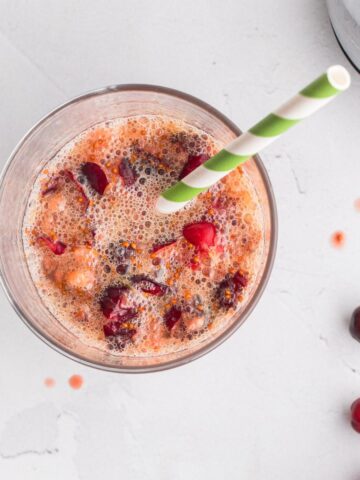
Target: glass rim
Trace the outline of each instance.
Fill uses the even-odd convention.
[[[210,352],[228,339],[242,325],[252,312],[261,298],[270,277],[275,258],[278,234],[278,222],[275,198],[269,176],[259,155],[256,154],[252,156],[261,178],[269,201],[270,222],[271,230],[269,244],[269,249],[261,279],[250,300],[245,308],[231,325],[217,337],[207,344],[187,356],[156,365],[144,366],[129,366],[125,367],[113,366],[96,361],[91,361],[63,346],[49,337],[34,324],[22,310],[13,296],[4,274],[1,261],[0,265],[0,284],[10,304],[22,321],[37,337],[54,350],[66,357],[83,365],[104,371],[119,373],[148,373],[166,370],[181,366],[191,362]],[[4,181],[8,170],[18,151],[33,133],[45,122],[50,119],[58,112],[71,105],[93,97],[124,91],[152,92],[168,95],[190,103],[204,110],[218,119],[234,133],[238,136],[242,133],[236,124],[218,110],[207,103],[191,95],[175,89],[156,85],[136,83],[132,84],[116,84],[92,90],[74,97],[68,101],[63,103],[45,115],[28,130],[13,149],[0,174],[0,191],[2,190]]]

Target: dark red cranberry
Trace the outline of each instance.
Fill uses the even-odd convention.
[[[234,281],[236,291],[239,292],[248,285],[248,278],[239,272],[236,272],[234,276],[233,277],[233,283]]]
[[[352,314],[351,319],[350,326],[350,330],[351,334],[356,340],[360,341],[360,307],[357,307]]]
[[[61,255],[65,252],[67,245],[60,241],[53,241],[49,238],[45,236],[42,236],[38,238],[38,242],[39,242],[45,245],[56,255]]]
[[[108,181],[106,175],[102,169],[98,164],[91,162],[86,162],[82,167],[82,172],[87,179],[90,185],[95,191],[102,196],[109,182]]]
[[[180,174],[179,179],[182,179],[198,167],[204,163],[210,158],[208,155],[204,154],[199,154],[201,155],[189,155],[188,158],[187,162],[184,166]]]
[[[175,325],[181,318],[182,314],[182,312],[178,307],[174,306],[164,314],[164,320],[165,324],[168,329],[169,330],[173,330],[172,329]]]
[[[143,292],[148,293],[152,295],[159,296],[163,296],[169,290],[168,286],[157,282],[144,275],[136,275],[131,278],[132,282],[136,284]]]
[[[129,289],[123,286],[110,286],[104,291],[102,296],[100,300],[100,307],[105,317],[111,320],[123,322],[128,320],[137,316],[137,310],[133,308],[127,306],[125,294]]]
[[[355,431],[359,433],[360,433],[360,398],[356,400],[355,400],[351,406],[351,424]]]
[[[237,301],[236,296],[235,286],[234,282],[232,278],[225,278],[219,285],[216,292],[216,296],[218,300],[219,304],[222,308],[228,309],[236,306]]]
[[[167,247],[176,243],[176,240],[172,240],[170,241],[165,243],[159,244],[154,244],[150,252],[150,253],[154,253],[163,249]]]
[[[237,271],[233,277],[227,276],[219,285],[216,292],[216,295],[220,306],[226,309],[236,306],[238,300],[238,296],[247,285],[249,280],[244,275]]]
[[[118,169],[119,171],[120,176],[121,176],[125,186],[130,186],[134,184],[136,180],[136,174],[133,168],[130,163],[128,158],[123,158],[120,162]]]
[[[124,340],[130,340],[136,333],[136,328],[125,326],[127,320],[135,317],[130,317],[126,319],[124,318],[120,321],[112,321],[107,323],[103,326],[103,330],[105,337],[111,337],[116,336],[116,337],[120,336]]]
[[[200,222],[187,225],[183,228],[183,234],[186,240],[201,250],[208,250],[208,248],[214,245],[215,241],[216,234],[216,230],[215,226],[211,223],[207,222]]]

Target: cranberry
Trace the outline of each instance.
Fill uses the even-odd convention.
[[[161,244],[154,244],[150,252],[150,253],[154,253],[163,249],[167,247],[176,243],[176,240],[171,240],[171,241]]]
[[[187,225],[183,228],[183,234],[187,241],[197,247],[201,250],[207,250],[209,247],[214,245],[215,241],[216,234],[216,230],[215,226],[211,223],[207,222],[200,222]]]
[[[49,238],[45,236],[42,236],[38,238],[38,242],[40,242],[44,244],[56,255],[61,255],[65,252],[67,245],[63,243],[60,241],[53,241]]]
[[[101,195],[103,195],[105,189],[109,183],[105,174],[101,167],[97,164],[92,162],[86,162],[82,167],[82,172],[87,179],[90,185],[95,191]]]
[[[353,337],[357,340],[360,341],[360,307],[357,307],[352,314],[351,318],[350,327],[350,332]]]
[[[216,293],[220,306],[226,309],[236,306],[236,295],[235,286],[234,282],[232,278],[225,278],[219,285],[217,289]]]
[[[351,406],[351,424],[355,431],[359,433],[360,433],[360,398],[356,400],[355,400]]]
[[[134,184],[136,180],[136,175],[134,170],[132,166],[131,166],[128,158],[124,158],[120,161],[119,168],[118,166],[119,173],[123,180],[125,186],[130,186]]]
[[[133,283],[137,284],[142,291],[149,294],[157,296],[162,296],[168,291],[169,287],[166,285],[157,282],[144,275],[136,275],[131,278]]]
[[[126,321],[135,317],[127,317],[129,318],[124,318],[120,321],[113,321],[109,322],[103,326],[103,330],[105,337],[120,336],[124,340],[129,340],[135,335],[137,330],[132,326],[124,325]]]
[[[244,275],[237,271],[233,277],[227,276],[219,285],[217,289],[216,294],[220,306],[226,309],[236,306],[237,302],[237,297],[248,284],[248,279]]]
[[[182,315],[182,311],[177,307],[173,306],[165,313],[164,318],[165,323],[169,331],[170,330],[171,330],[180,319]]]
[[[104,291],[100,301],[100,307],[105,317],[111,320],[118,321],[126,321],[137,316],[137,310],[126,305],[126,299],[125,294],[129,289],[123,286],[110,286]]]
[[[188,158],[187,162],[184,166],[180,174],[179,179],[182,179],[198,167],[204,163],[210,158],[208,155],[204,154],[199,154],[201,155],[189,155]]]
[[[74,184],[75,188],[79,193],[82,199],[86,210],[89,204],[89,201],[80,183],[76,179],[72,172],[69,170],[64,170],[62,174],[51,179],[44,190],[42,191],[42,195],[45,196],[51,193],[55,192],[60,188],[64,186],[64,180],[67,179]]]
[[[247,277],[242,274],[239,271],[235,273],[235,274],[233,277],[233,281],[235,285],[236,291],[239,292],[248,285],[248,281]]]

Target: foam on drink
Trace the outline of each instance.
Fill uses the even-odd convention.
[[[213,155],[221,148],[208,134],[173,118],[156,116],[141,116],[100,124],[84,132],[63,148],[45,167],[36,180],[29,202],[24,221],[24,244],[31,275],[43,302],[56,319],[85,343],[109,350],[115,355],[150,355],[180,350],[211,335],[248,303],[263,253],[262,211],[251,178],[239,168],[179,212],[168,215],[157,214],[154,206],[160,193],[176,182],[190,155]],[[103,328],[106,319],[99,305],[104,292],[110,285],[124,285],[129,287],[126,302],[139,312],[131,321],[136,333],[129,342],[116,338],[105,338]],[[199,252],[183,238],[184,225],[205,221],[214,224],[217,230],[215,246],[210,248],[209,253]],[[240,270],[248,280],[235,308],[225,309],[218,305],[217,290],[223,280]],[[86,162],[96,163],[103,169],[109,182],[102,196],[96,193],[82,173],[82,165]],[[139,273],[169,288],[165,296],[146,294],[130,279]],[[136,174],[135,184],[127,185],[119,174],[119,164],[125,157]],[[165,315],[174,305],[182,311],[182,320],[169,331],[164,322]],[[57,256],[38,239],[43,236],[66,244],[65,253]],[[174,244],[156,251],[154,247],[174,241]],[[76,182],[71,180],[65,172],[71,172]],[[81,189],[89,200],[87,207]]]

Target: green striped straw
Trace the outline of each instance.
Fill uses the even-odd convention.
[[[311,83],[278,109],[271,113],[247,131],[233,141],[218,153],[203,164],[194,170],[180,181],[161,194],[156,205],[157,210],[162,213],[173,213],[180,209],[200,193],[205,191],[229,173],[275,140],[290,128],[314,113],[350,86],[351,80],[349,73],[345,68],[339,65],[328,67],[326,72]]]

